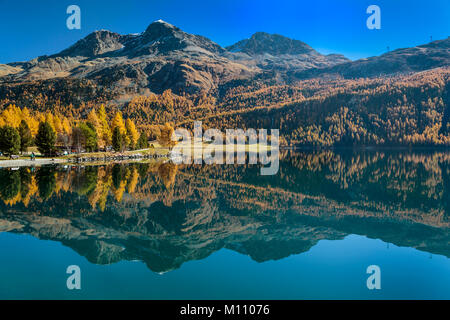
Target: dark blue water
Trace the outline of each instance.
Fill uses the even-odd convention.
[[[351,235],[342,240],[332,241],[322,240],[307,253],[290,256],[282,260],[257,263],[248,257],[224,248],[202,260],[188,262],[179,269],[162,274],[152,272],[141,262],[120,262],[105,266],[92,264],[68,248],[56,242],[38,240],[30,236],[2,234],[0,238],[2,254],[0,273],[1,279],[0,292],[1,298],[16,299],[179,299],[450,299],[450,261],[447,257],[425,253],[414,249],[399,247],[360,236]],[[81,290],[67,290],[66,285],[66,267],[73,264],[79,265],[82,273]],[[379,264],[382,273],[380,290],[368,290],[366,284],[366,267],[372,264]]]

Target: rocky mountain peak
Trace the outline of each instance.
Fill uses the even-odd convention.
[[[173,36],[177,33],[181,33],[182,31],[178,28],[162,20],[158,20],[153,22],[149,25],[145,31],[142,36],[147,40],[150,41],[169,36]]]
[[[105,30],[101,30],[90,33],[89,35],[75,43],[75,44],[59,53],[58,56],[79,56],[92,57],[104,54],[105,53],[117,50],[122,48],[123,44],[121,42],[121,36],[120,34]]]
[[[273,55],[292,54],[290,55],[301,54],[307,54],[316,51],[308,45],[302,41],[291,39],[287,37],[276,34],[271,34],[263,32],[257,32],[251,36],[251,38],[240,41],[231,46],[227,47],[228,50],[232,52],[243,52],[252,55],[261,55],[266,53]]]
[[[190,48],[192,50],[201,50],[216,54],[224,51],[225,50],[212,41],[204,37],[187,33],[175,26],[162,20],[158,20],[151,23],[144,32],[140,36],[128,43],[126,43],[126,52],[130,52],[131,56],[165,54]]]

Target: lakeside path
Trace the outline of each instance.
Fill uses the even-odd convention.
[[[121,153],[100,152],[84,153],[61,158],[36,158],[33,161],[28,158],[24,158],[15,160],[0,160],[0,168],[12,168],[37,166],[68,163],[74,162],[69,159],[79,158],[84,159],[94,158],[94,160],[88,160],[91,162],[95,162],[95,158],[99,161],[106,162],[122,161],[134,156],[141,156],[133,159],[141,159],[149,156],[170,158],[171,150],[166,147],[161,147],[155,142],[151,144],[157,144],[156,148],[150,148],[138,150],[128,151]],[[227,153],[226,146],[213,146],[199,142],[191,144],[184,144],[182,142],[177,145],[183,152],[190,149],[190,153],[189,156],[199,154],[203,157],[205,150],[212,151],[211,148],[216,151],[218,150]],[[243,144],[242,149],[246,152],[253,153],[257,153],[263,150],[267,151],[271,150],[271,146],[263,144],[251,144],[253,145]],[[239,145],[234,146],[237,150]],[[117,157],[122,159],[113,159]],[[101,161],[104,157],[105,161]]]
[[[170,152],[167,148],[161,147],[157,142],[152,142],[153,145],[156,145],[156,148],[150,148],[130,151],[126,151],[123,153],[97,152],[74,154],[69,156],[49,158],[36,158],[32,162],[29,157],[15,160],[0,160],[0,168],[14,168],[27,166],[29,167],[33,166],[37,166],[57,164],[64,164],[74,162],[69,159],[80,158],[96,158],[94,157],[103,158],[113,158],[119,155],[120,156],[129,157],[135,155],[166,155]],[[112,163],[115,160],[111,160]]]
[[[36,159],[32,161],[28,159],[8,160],[4,160],[0,161],[0,168],[10,168],[28,166],[36,166],[54,164],[67,162],[67,160],[63,159],[56,159],[47,158],[45,159]]]

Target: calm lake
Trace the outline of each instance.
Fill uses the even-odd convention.
[[[450,152],[401,152],[379,151],[351,152],[300,152],[284,151],[281,155],[279,173],[273,176],[261,176],[259,165],[177,165],[163,162],[102,164],[0,169],[0,299],[450,299]],[[67,266],[78,265],[81,271],[81,290],[69,290],[66,284],[68,277]],[[373,264],[379,267],[381,288],[369,290],[367,268]]]

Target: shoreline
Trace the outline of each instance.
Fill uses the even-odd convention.
[[[67,156],[50,158],[35,158],[35,160],[27,159],[21,159],[9,160],[11,159],[0,160],[0,169],[5,168],[34,167],[58,164],[68,164],[72,165],[76,164],[99,163],[110,163],[128,161],[141,161],[151,159],[160,160],[166,158],[171,159],[171,152],[168,148],[162,147],[155,148],[129,151],[122,153],[100,152],[73,154]],[[280,146],[280,151],[309,152],[325,151],[342,152],[350,151],[353,152],[383,151],[398,152],[433,152],[440,151],[449,152],[450,148],[423,147],[419,148],[405,148],[383,147],[375,147],[353,148],[349,147],[331,148],[313,148]],[[259,151],[260,145],[254,146],[250,146],[246,145],[245,152],[255,152]],[[204,149],[206,145],[201,145],[200,148]],[[269,146],[264,146],[268,150],[270,150]],[[194,151],[197,149],[193,147]]]
[[[122,158],[110,158],[106,159],[102,158],[96,158],[92,160],[88,160],[74,161],[74,158],[67,159],[55,158],[47,158],[37,159],[33,161],[28,159],[10,160],[0,160],[0,169],[9,168],[32,167],[36,167],[48,165],[53,165],[57,164],[64,165],[83,165],[96,164],[100,163],[103,164],[107,163],[128,162],[133,161],[133,162],[149,160],[161,160],[168,157],[165,155],[160,155],[155,157],[146,157],[132,158],[126,156]]]
[[[126,151],[122,153],[102,152],[98,152],[75,154],[71,154],[66,156],[62,156],[43,158],[36,158],[32,160],[28,158],[16,159],[10,159],[0,160],[0,168],[7,168],[30,167],[57,164],[72,164],[94,162],[102,162],[106,163],[109,162],[133,160],[142,160],[152,158],[158,158],[167,157],[169,150],[163,147],[159,147],[155,148],[151,148],[131,151]]]
[[[64,159],[56,158],[43,158],[41,159],[31,160],[27,159],[7,160],[1,160],[0,163],[0,168],[11,168],[29,166],[38,166],[54,164],[58,164],[68,162]]]

